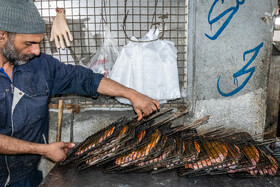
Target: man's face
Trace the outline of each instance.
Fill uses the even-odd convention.
[[[7,41],[6,43],[1,50],[2,55],[8,60],[11,65],[22,65],[26,63],[30,60],[35,56],[39,55],[40,53],[39,43],[43,40],[43,34],[12,34],[7,37]]]

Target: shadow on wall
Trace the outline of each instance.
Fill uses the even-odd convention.
[[[274,44],[273,43],[272,55],[275,56],[279,56],[280,54],[280,45]]]
[[[275,56],[280,56],[280,44],[275,43],[274,45],[273,43],[272,55]],[[276,136],[279,137],[280,137],[280,104],[279,102],[278,111],[278,119],[277,132]],[[280,92],[280,90],[278,91]],[[280,95],[280,93],[278,94]]]
[[[277,137],[280,137],[280,104],[279,102],[279,107],[278,120],[277,134]]]

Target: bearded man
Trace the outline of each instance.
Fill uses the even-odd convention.
[[[138,120],[141,120],[143,116],[148,115],[160,107],[157,101],[134,90],[123,86],[88,69],[80,66],[67,65],[60,62],[51,56],[40,52],[39,44],[43,39],[45,28],[45,24],[32,0],[0,0],[0,186],[36,186],[42,181],[42,173],[36,169],[42,155],[56,162],[65,159],[69,148],[73,148],[74,144],[70,142],[57,142],[48,144],[48,105],[49,97],[58,94],[66,94],[71,93],[96,97],[100,94],[127,98],[131,101],[134,109],[138,116]]]

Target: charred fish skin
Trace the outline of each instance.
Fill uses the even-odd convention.
[[[74,154],[78,156],[82,154],[92,150],[93,149],[98,145],[103,142],[109,137],[112,135],[116,127],[112,126],[114,127],[111,127],[111,128],[107,130],[103,133],[96,137],[94,140],[87,142],[88,143],[82,146],[78,150],[78,151]]]
[[[125,142],[131,140],[134,136],[135,132],[135,126],[134,121],[132,121],[120,127],[120,129],[115,139],[112,139],[98,148],[93,150],[93,151],[88,152],[85,156],[81,157],[77,162],[79,165],[77,169],[80,170],[88,167],[88,165],[92,166],[97,165],[99,166],[105,164],[114,158],[122,148],[124,146]],[[108,131],[109,135],[112,134],[112,130]]]
[[[115,144],[119,142],[117,141],[123,138],[129,133],[129,129],[131,128],[133,128],[128,125],[123,125],[125,126],[122,126],[120,131],[117,137],[115,138],[117,139],[114,139],[105,144],[99,148],[92,151],[88,153],[88,155],[92,155],[104,152],[105,151],[111,150],[111,153],[113,148],[114,148],[113,152],[114,150],[115,152],[117,145]],[[108,132],[105,132],[105,138],[106,138],[112,135],[112,134],[114,130],[113,127],[111,130],[110,128]]]
[[[183,144],[184,149],[183,150],[183,158],[184,162],[189,163],[187,162],[191,162],[197,159],[200,152],[201,151],[200,146],[197,141],[189,139],[187,140],[186,140],[182,142]]]
[[[248,158],[253,166],[256,166],[259,160],[260,155],[259,152],[256,147],[252,145],[253,146],[247,146],[241,149],[241,150],[245,156],[246,157]]]
[[[156,131],[156,132],[152,134],[150,142],[146,145],[140,148],[125,155],[116,159],[115,164],[122,166],[126,166],[130,163],[128,162],[135,161],[137,159],[143,159],[144,156],[149,154],[149,153],[155,146],[158,142],[161,137],[161,133],[158,131]],[[134,158],[136,159],[133,159]]]
[[[108,149],[108,142],[107,140],[112,134],[110,127],[116,128],[122,126],[119,124],[122,124],[123,128],[121,128],[120,132],[118,137],[113,139],[112,142],[114,142],[118,139],[119,139],[124,135],[126,130],[126,126],[124,126],[124,123],[126,123],[127,119],[123,120],[118,120],[118,122],[112,123],[115,125],[110,125],[110,126],[109,128],[102,130],[87,138],[87,141],[84,141],[81,145],[76,151],[76,155],[75,155],[71,157],[76,157],[72,160],[76,159],[78,163],[85,159],[85,157],[89,156],[88,153],[94,157],[94,155],[100,154],[104,151]],[[137,121],[137,117],[132,118],[131,122],[135,127],[142,126],[140,129],[143,128],[143,129],[160,127],[161,128],[163,126],[167,127],[171,125],[171,121],[181,116],[186,112],[181,113],[183,114],[176,115],[172,114],[167,117],[163,118],[162,122],[159,123],[153,122],[156,118],[173,110],[174,109],[168,109],[170,110],[163,111],[151,116],[147,118],[142,118],[144,119],[139,122]],[[148,156],[150,151],[149,152],[149,148],[155,146],[152,144],[150,144],[145,151],[141,151],[132,155],[133,156],[125,159],[126,160],[134,160],[135,157],[139,157],[139,159],[144,156]],[[143,136],[145,139],[145,132],[147,132],[143,130],[144,134],[140,133],[140,136],[136,144],[137,144],[143,140]],[[121,146],[120,149],[117,154],[119,154],[123,152],[126,147],[127,146]],[[127,147],[130,151],[131,148],[128,145]],[[99,148],[100,146],[104,146],[104,148]],[[118,129],[114,130],[117,131]]]
[[[258,175],[262,176],[266,175],[275,176],[277,174],[278,166],[276,161],[272,156],[267,154],[263,151],[260,149],[259,148],[260,157],[259,161],[254,169],[251,169],[247,171],[252,175]]]
[[[207,140],[207,141],[200,142],[202,146],[204,151],[202,153],[196,161],[186,162],[185,163],[184,167],[185,169],[202,170],[209,171],[209,167],[213,167],[213,169],[217,169],[222,167],[223,166],[218,164],[220,164],[227,158],[228,152],[228,151],[225,145],[220,141],[211,141]],[[198,150],[198,145],[197,148]]]
[[[271,154],[266,154],[261,150],[260,145],[255,143],[248,133],[236,133],[222,134],[221,129],[215,129],[210,132],[199,134],[195,129],[200,120],[197,120],[185,126],[181,125],[172,126],[172,121],[178,114],[157,120],[151,117],[151,120],[138,122],[134,119],[129,122],[128,121],[108,127],[88,138],[76,148],[74,154],[70,158],[75,161],[74,164],[78,164],[77,169],[82,170],[91,167],[102,167],[104,172],[114,172],[125,173],[133,171],[136,172],[147,172],[156,173],[177,168],[179,169],[179,175],[197,176],[201,175],[230,174],[244,174],[256,176],[263,176],[268,175],[275,176],[278,171],[278,163]]]
[[[129,120],[125,117],[121,117],[123,118],[120,118],[106,127],[95,133],[91,135],[82,142],[77,146],[73,149],[72,153],[68,155],[64,162],[62,162],[58,165],[64,165],[68,164],[72,162],[77,162],[77,160],[84,156],[89,152],[93,150],[97,147],[101,145],[99,144],[107,141],[103,141],[111,137],[115,131],[116,128],[123,125],[127,123],[132,120]]]

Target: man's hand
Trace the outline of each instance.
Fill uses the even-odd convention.
[[[140,121],[143,117],[147,116],[155,111],[155,110],[160,109],[160,105],[158,101],[151,98],[147,96],[135,91],[134,95],[131,99],[131,100],[134,110],[138,116],[138,121]]]
[[[48,158],[54,161],[55,162],[59,162],[65,160],[68,152],[69,148],[73,148],[75,145],[74,143],[70,142],[53,142],[55,143],[47,144],[46,143],[45,148],[42,155],[43,155]]]
[[[151,98],[138,92],[135,90],[124,86],[112,80],[105,77],[103,77],[101,81],[97,90],[98,94],[103,94],[111,96],[120,97],[126,98],[130,100],[136,113],[138,116],[138,120],[140,120],[144,117],[150,114],[154,111],[161,108],[158,101]]]
[[[15,138],[0,134],[0,154],[37,154],[45,156],[54,161],[57,162],[64,160],[66,158],[69,148],[74,148],[75,144],[71,142],[57,142],[49,144],[42,144],[25,141]]]

